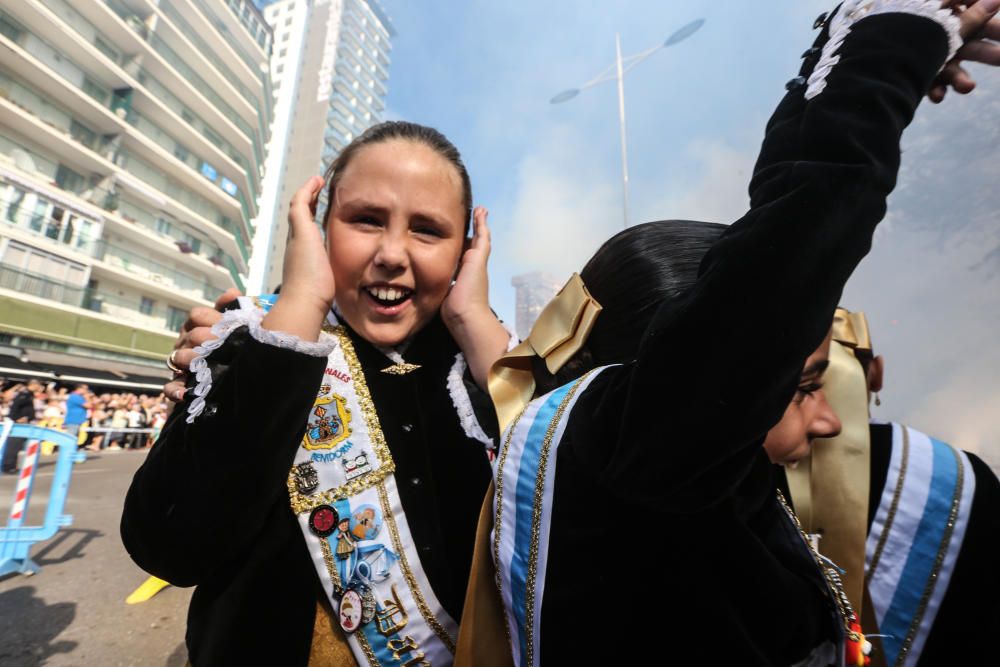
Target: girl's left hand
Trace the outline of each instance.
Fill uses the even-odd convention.
[[[488,211],[482,206],[475,208],[473,212],[474,233],[470,243],[463,254],[456,279],[441,308],[442,318],[448,326],[466,324],[470,319],[485,315],[493,316],[489,303],[487,266],[491,248],[490,232],[487,223]]]

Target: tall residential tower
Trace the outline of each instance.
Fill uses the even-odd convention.
[[[270,65],[274,91],[275,117],[268,149],[268,165],[257,226],[261,233],[255,245],[248,288],[255,292],[269,292],[280,283],[287,228],[287,208],[292,195],[311,176],[321,174],[345,146],[366,128],[380,121],[384,112],[393,28],[390,20],[377,0],[280,0],[267,4],[263,12],[274,33],[274,55]]]
[[[0,7],[0,342],[27,350],[67,355],[63,363],[84,366],[102,358],[104,370],[159,365],[191,306],[208,305],[227,287],[245,285],[273,103],[268,64],[272,46],[272,30],[249,0],[20,0]]]

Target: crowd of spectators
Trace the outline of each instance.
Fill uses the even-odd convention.
[[[151,446],[166,420],[168,402],[162,393],[155,395],[127,393],[95,393],[86,385],[60,385],[54,382],[46,385],[35,379],[25,382],[7,382],[0,385],[0,418],[22,423],[31,423],[65,431],[78,436],[79,445],[91,450],[110,449],[136,449]],[[14,465],[5,452],[2,468],[2,472],[10,472]]]

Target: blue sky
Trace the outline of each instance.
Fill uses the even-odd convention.
[[[395,25],[388,103],[389,115],[437,126],[458,145],[471,172],[476,202],[489,208],[495,246],[491,266],[491,299],[503,318],[514,319],[513,274],[542,269],[561,279],[580,266],[599,244],[622,225],[616,91],[612,82],[601,85],[560,106],[549,105],[552,95],[585,82],[614,61],[614,32],[621,32],[624,55],[646,50],[692,19],[706,18],[704,27],[686,41],[655,54],[626,76],[632,222],[666,218],[696,218],[727,222],[738,218],[747,207],[746,187],[767,118],[815,36],[812,20],[834,3],[814,0],[774,3],[746,0],[719,2],[462,2],[385,0]],[[1000,464],[1000,388],[1000,350],[995,333],[1000,326],[1000,236],[994,211],[1000,209],[995,154],[1000,141],[996,112],[1000,110],[1000,76],[979,70],[984,89],[937,107],[925,104],[904,140],[904,170],[872,252],[847,288],[844,305],[868,311],[876,347],[887,356],[887,385],[877,417],[904,420],[969,449],[982,452],[995,465]]]
[[[385,3],[399,34],[394,38],[388,103],[389,115],[437,126],[461,149],[472,175],[476,202],[489,208],[496,249],[492,268],[494,304],[505,317],[514,314],[510,276],[529,269],[548,268],[559,277],[578,267],[604,238],[618,229],[622,223],[617,98],[613,81],[589,90],[562,106],[548,104],[555,92],[582,84],[614,61],[614,32],[621,32],[624,55],[646,50],[692,19],[706,18],[706,26],[686,41],[655,54],[627,75],[626,88],[631,186],[632,221],[692,215],[704,209],[689,196],[715,168],[733,169],[736,191],[723,194],[727,202],[706,203],[705,215],[725,220],[738,216],[745,204],[745,182],[770,109],[783,92],[783,84],[797,72],[799,56],[816,36],[810,25],[825,3],[797,2],[762,10],[766,3],[732,0],[723,8],[716,3],[586,2],[408,2],[396,0]],[[531,248],[533,238],[545,245],[565,237],[565,229],[575,229],[570,246],[553,259],[548,247]],[[743,160],[729,160],[731,151],[743,154]]]

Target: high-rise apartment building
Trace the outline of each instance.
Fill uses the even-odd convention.
[[[556,279],[542,272],[532,272],[512,277],[512,285],[515,289],[515,327],[518,337],[523,340],[527,338],[535,321],[545,307],[562,286]]]
[[[101,358],[104,370],[141,369],[143,364],[161,364],[190,307],[210,304],[227,286],[245,286],[273,103],[268,67],[273,32],[250,0],[19,0],[0,3],[0,342],[40,354],[58,353],[83,367]]]
[[[274,88],[275,117],[268,149],[268,166],[257,225],[260,235],[255,245],[249,284],[250,291],[270,291],[279,284],[287,234],[287,208],[292,195],[310,176],[321,174],[346,145],[369,126],[380,121],[384,112],[393,29],[391,21],[377,0],[279,0],[266,5],[262,12],[273,30],[275,48],[270,70]]]

